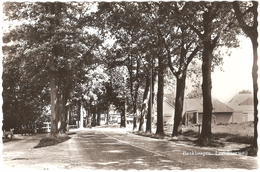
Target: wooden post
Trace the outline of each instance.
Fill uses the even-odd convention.
[[[199,115],[198,117],[198,112],[196,112],[196,124],[198,124],[199,118],[198,120]]]

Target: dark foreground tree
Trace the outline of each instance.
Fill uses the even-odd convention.
[[[258,107],[257,109],[258,103],[258,99],[257,95],[258,91],[258,81],[257,83],[258,75],[258,63],[257,65],[258,59],[258,51],[257,53],[258,45],[258,40],[257,42],[258,36],[258,29],[257,31],[258,25],[258,10],[257,12],[258,7],[258,3],[257,1],[247,2],[242,2],[234,1],[233,3],[233,7],[235,11],[236,17],[238,21],[240,26],[245,34],[249,37],[252,43],[253,51],[253,65],[252,70],[253,86],[254,106],[254,137],[253,146],[254,148],[258,148],[257,143],[258,131],[257,133],[258,117]]]
[[[187,73],[188,67],[192,60],[197,54],[200,49],[199,46],[200,41],[199,41],[197,36],[187,25],[182,17],[185,16],[185,12],[179,10],[180,7],[183,6],[183,3],[178,3],[164,3],[160,4],[161,11],[161,16],[164,20],[164,26],[158,29],[159,37],[162,41],[167,55],[168,65],[171,71],[176,78],[176,91],[175,106],[174,125],[173,129],[172,136],[177,136],[182,133],[182,118],[183,104],[184,98],[185,84]],[[167,27],[168,23],[170,25]]]
[[[89,8],[89,3],[64,3],[60,2],[32,3],[18,3],[8,2],[4,4],[4,11],[8,21],[13,21],[18,20],[20,25],[14,26],[13,29],[8,32],[4,38],[5,43],[14,42],[14,44],[10,44],[10,46],[20,45],[22,48],[17,50],[21,55],[20,57],[24,59],[24,63],[19,67],[28,66],[25,69],[27,73],[33,73],[37,67],[37,69],[47,72],[46,76],[49,81],[51,104],[51,134],[55,135],[66,131],[66,117],[67,117],[65,108],[70,92],[83,70],[83,68],[87,68],[89,61],[93,56],[93,50],[99,42],[97,38],[86,31],[87,22],[80,22],[80,17],[86,19],[89,14],[85,13]]]
[[[212,135],[211,129],[212,109],[212,99],[211,94],[212,84],[211,79],[212,65],[214,61],[217,62],[222,59],[217,56],[214,52],[218,46],[223,45],[230,47],[234,46],[238,46],[236,35],[237,35],[239,30],[236,29],[236,25],[233,11],[232,10],[232,4],[229,2],[188,2],[182,10],[186,10],[189,14],[190,13],[188,21],[190,22],[189,27],[197,34],[201,41],[203,46],[202,59],[202,73],[203,81],[202,85],[203,95],[203,112],[202,129],[200,139],[202,145],[206,145],[210,143]]]

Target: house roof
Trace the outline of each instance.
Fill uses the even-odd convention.
[[[254,101],[253,102],[253,98],[249,98],[247,99],[243,102],[239,104],[239,106],[246,105],[253,105]]]
[[[204,112],[203,111],[203,100],[201,99],[185,99],[184,102],[184,112],[189,111],[196,111],[200,113]],[[213,113],[228,112],[233,112],[234,110],[230,107],[216,99],[213,99],[212,102],[213,109],[212,111]]]
[[[172,107],[174,108],[176,107],[172,104],[166,99],[163,101],[165,102]]]
[[[238,94],[236,95],[229,101],[227,105],[231,107],[236,111],[252,111],[254,110],[253,99],[253,94]]]
[[[239,104],[245,101],[250,98],[253,98],[253,94],[238,94],[234,96],[228,103],[234,103]],[[253,106],[253,103],[252,104]]]

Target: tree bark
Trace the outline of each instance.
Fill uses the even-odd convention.
[[[96,119],[97,113],[96,106],[93,106],[93,114],[91,126],[94,127],[96,126]]]
[[[124,100],[123,104],[124,102],[123,112],[121,114],[121,119],[120,126],[121,128],[125,128],[126,126],[126,116],[125,118],[126,114],[126,100]]]
[[[65,89],[67,84],[66,83],[64,75],[64,69],[54,66],[56,65],[53,65],[58,63],[55,59],[59,56],[60,51],[57,45],[54,44],[52,48],[52,55],[56,58],[52,61],[51,68],[49,65],[50,77],[51,99],[51,135],[55,135],[59,133],[67,131],[66,130],[66,121],[67,117],[65,108],[67,100],[67,96],[66,91]],[[58,2],[54,3],[51,3],[50,8],[51,6],[51,14],[52,14],[56,16],[50,20],[51,25],[52,25],[54,30],[51,30],[51,32],[55,32],[56,28],[60,27],[60,23],[62,3]]]
[[[163,124],[163,107],[164,85],[164,68],[163,57],[158,57],[159,66],[158,77],[158,85],[157,102],[157,127],[156,134],[160,135],[164,135]]]
[[[136,107],[136,103],[134,99],[133,103],[133,107],[134,111],[133,109],[134,114],[133,121],[133,129],[134,131],[137,126],[136,115],[137,115],[136,112],[137,112]]]
[[[101,115],[99,110],[97,110],[97,126],[100,126],[100,117]]]
[[[65,108],[66,103],[65,92],[63,85],[59,82],[61,81],[58,74],[56,72],[52,72],[52,73],[50,76],[51,97],[51,135],[55,135],[66,131],[66,121],[67,117]]]
[[[258,77],[258,65],[257,63],[258,59],[258,55],[257,50],[258,46],[257,37],[252,39],[253,49],[253,55],[254,53],[253,60],[252,76],[253,80],[253,88],[254,106],[254,135],[253,146],[254,148],[258,148],[257,141],[258,133],[257,129],[258,123],[258,107],[257,109],[258,103],[258,96],[257,98],[258,90],[258,81],[257,83]]]
[[[146,124],[146,132],[151,133],[152,131],[152,112],[154,100],[154,93],[153,93],[155,82],[156,73],[154,72],[153,74],[153,69],[151,73],[152,76],[150,80],[150,93],[148,107],[147,121]]]
[[[257,1],[253,1],[253,6],[249,8],[251,8],[251,12],[252,12],[254,16],[253,17],[253,26],[249,26],[245,23],[244,18],[244,13],[241,12],[238,1],[234,1],[233,3],[233,7],[235,11],[236,17],[238,21],[240,26],[244,32],[251,40],[253,48],[253,65],[252,69],[253,87],[254,107],[254,134],[253,147],[257,149],[258,148],[257,141],[258,133],[257,129],[258,121],[258,107],[257,109],[258,104],[258,100],[257,96],[258,92],[258,82],[257,84],[258,76],[258,63],[257,65],[258,57],[257,49],[258,47],[258,40],[257,42],[258,36],[258,29],[257,31],[258,25],[258,19],[257,21],[258,15],[258,10],[257,12],[258,7],[258,3]]]
[[[106,119],[106,125],[109,125],[109,110],[107,110]]]
[[[175,102],[175,110],[174,121],[174,125],[173,129],[172,136],[177,136],[181,134],[182,134],[182,116],[183,108],[184,94],[185,90],[186,74],[186,70],[180,78],[176,77],[177,81],[176,95]]]
[[[146,78],[146,82],[143,98],[143,102],[141,110],[141,115],[139,127],[139,131],[143,130],[142,129],[142,128],[144,121],[144,114],[145,114],[144,112],[146,107],[147,107],[145,103],[146,100],[148,95],[149,89],[149,85],[150,81],[149,83],[150,79],[148,75]]]
[[[152,116],[151,108],[154,108],[150,106],[152,106],[151,100],[152,102],[151,97],[152,96],[149,96],[148,109],[147,119],[146,124],[146,131],[147,133],[151,133],[152,131],[152,126],[151,128],[152,122],[150,121],[152,121],[151,117],[152,119]]]
[[[204,41],[203,44],[204,45],[203,56],[202,70],[203,80],[202,86],[203,94],[203,114],[202,125],[202,129],[200,137],[201,140],[203,145],[207,145],[211,140],[212,135],[211,128],[212,109],[212,103],[211,92],[212,86],[211,75],[212,55],[212,50],[210,41]]]

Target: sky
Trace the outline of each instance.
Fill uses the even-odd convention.
[[[232,48],[230,57],[227,55],[223,56],[224,63],[222,67],[223,71],[221,71],[219,67],[216,67],[214,72],[212,74],[212,98],[215,98],[224,103],[226,103],[232,99],[235,95],[239,93],[239,91],[245,90],[249,90],[253,91],[252,71],[253,57],[253,53],[252,46],[251,42],[249,38],[241,37],[241,42],[239,48]],[[190,92],[193,88],[190,86],[188,86],[188,90],[185,92]]]

